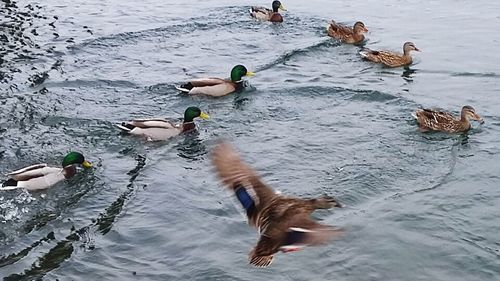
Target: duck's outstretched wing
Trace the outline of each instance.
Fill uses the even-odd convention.
[[[259,267],[265,267],[269,266],[272,262],[274,258],[274,254],[278,251],[280,241],[275,238],[267,236],[262,235],[259,240],[256,246],[249,252],[248,258],[249,264]]]
[[[219,144],[213,149],[212,160],[216,171],[219,177],[225,186],[234,191],[235,195],[246,211],[250,223],[258,228],[257,220],[263,208],[274,198],[278,196],[270,187],[263,183],[253,170],[242,161],[239,155],[230,144],[224,142]]]
[[[249,254],[249,263],[255,266],[262,267],[267,267],[272,263],[274,254],[279,251],[286,252],[290,252],[297,251],[307,246],[316,246],[324,244],[335,237],[340,235],[343,231],[330,226],[321,224],[314,221],[307,215],[297,215],[289,221],[285,220],[281,222],[274,222],[272,227],[268,228],[266,232],[262,234],[256,246]]]

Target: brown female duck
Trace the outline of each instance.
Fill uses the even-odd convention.
[[[467,105],[462,107],[460,119],[454,117],[451,113],[447,112],[439,111],[428,109],[424,109],[418,110],[411,115],[416,118],[419,125],[419,129],[422,131],[427,131],[432,130],[437,131],[441,131],[449,133],[456,133],[468,131],[471,127],[469,119],[473,119],[482,123],[484,122],[482,118],[476,113],[473,107]]]
[[[272,188],[263,183],[253,170],[244,163],[232,146],[226,143],[220,143],[213,151],[213,163],[218,174],[224,185],[233,191],[245,210],[250,224],[258,229],[261,235],[257,244],[249,254],[249,263],[256,266],[263,267],[269,266],[273,260],[273,255],[279,251],[286,252],[298,251],[306,246],[323,244],[341,231],[329,226],[318,223],[311,219],[310,215],[317,209],[325,209],[342,206],[332,197],[324,197],[313,199],[304,199],[282,196],[274,192]]]
[[[362,57],[373,62],[377,63],[381,63],[389,67],[398,67],[408,65],[412,63],[412,58],[410,54],[411,51],[421,51],[411,42],[406,42],[403,46],[403,54],[398,53],[389,51],[377,51],[371,50],[366,48],[359,52]]]
[[[353,28],[339,24],[332,20],[327,27],[327,32],[329,36],[338,39],[342,42],[350,44],[353,44],[361,42],[364,40],[364,33],[368,32],[368,30],[363,23],[359,21],[354,24]]]
[[[255,6],[251,7],[250,14],[253,17],[260,20],[264,21],[279,22],[283,22],[283,18],[279,12],[277,11],[279,10],[286,11],[286,10],[280,1],[273,1],[272,4],[272,10],[264,7],[257,7]]]

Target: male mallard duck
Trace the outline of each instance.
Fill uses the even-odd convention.
[[[242,78],[245,76],[251,76],[256,75],[252,72],[247,70],[245,66],[241,65],[237,65],[232,68],[231,73],[230,80],[228,80],[217,78],[208,78],[196,79],[191,81],[176,88],[180,91],[187,93],[191,95],[197,95],[199,94],[216,97],[224,96],[233,92],[242,90],[244,86]]]
[[[257,19],[265,21],[278,22],[283,22],[283,18],[280,13],[279,15],[278,9],[283,10],[281,11],[286,11],[286,10],[280,1],[273,1],[272,4],[272,10],[264,7],[260,7],[252,6],[250,12],[251,16]]]
[[[196,126],[193,119],[198,117],[202,119],[208,119],[209,115],[203,112],[197,107],[189,107],[185,110],[183,122],[179,124],[163,119],[138,119],[128,122],[124,122],[120,125],[116,125],[124,132],[133,135],[145,137],[147,140],[152,141],[166,140],[182,133],[194,130]]]
[[[269,266],[273,259],[273,255],[279,251],[286,252],[298,251],[307,246],[323,244],[333,236],[342,232],[330,226],[318,223],[309,216],[317,209],[327,209],[341,206],[333,197],[324,197],[313,199],[304,199],[282,196],[274,192],[270,187],[263,183],[253,170],[244,163],[232,146],[226,143],[217,145],[213,151],[212,160],[219,177],[226,186],[233,191],[245,210],[250,224],[257,228],[261,236],[256,246],[249,254],[249,263],[256,266],[263,267]]]
[[[363,23],[359,21],[355,23],[352,29],[349,27],[339,24],[332,20],[327,27],[327,32],[329,36],[338,39],[344,43],[353,44],[358,43],[364,40],[364,33],[369,31],[368,30]]]
[[[410,55],[410,51],[421,51],[411,42],[406,42],[403,46],[403,54],[393,52],[389,51],[377,51],[371,50],[366,48],[359,52],[362,57],[373,62],[377,63],[381,63],[387,66],[392,67],[398,67],[408,65],[412,63],[412,58]]]
[[[59,182],[73,177],[77,173],[76,165],[82,165],[83,168],[87,169],[92,167],[91,163],[85,160],[84,156],[80,153],[76,152],[70,152],[64,157],[62,164],[62,168],[50,167],[46,164],[39,164],[30,166],[7,174],[10,178],[2,184],[3,190],[7,190],[19,188],[23,188],[29,190],[37,190],[49,188]]]
[[[441,131],[451,133],[456,133],[468,131],[471,127],[469,119],[473,119],[482,123],[484,122],[482,118],[477,114],[475,113],[475,109],[472,107],[467,105],[462,107],[460,119],[456,118],[449,112],[437,111],[429,109],[424,109],[418,110],[412,114],[414,118],[416,118],[419,125],[420,131],[430,131],[428,130]]]

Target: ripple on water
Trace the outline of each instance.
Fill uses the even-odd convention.
[[[69,149],[82,151],[96,167],[50,190],[32,193],[17,191],[0,194],[0,275],[13,279],[77,279],[84,274],[90,279],[239,280],[267,279],[280,280],[376,280],[494,280],[498,274],[497,211],[500,196],[497,190],[498,121],[496,115],[497,73],[492,70],[497,61],[480,42],[469,39],[494,24],[480,9],[491,5],[467,5],[468,13],[457,16],[458,4],[450,15],[447,3],[428,3],[428,10],[418,14],[420,25],[404,26],[395,23],[415,20],[418,3],[406,3],[400,13],[391,14],[401,3],[357,3],[328,5],[291,0],[285,23],[276,25],[254,21],[247,14],[248,7],[230,6],[215,7],[196,1],[198,9],[178,16],[175,8],[185,12],[191,4],[152,3],[148,0],[139,6],[125,2],[78,5],[57,3],[53,17],[42,4],[25,6],[11,0],[4,16],[8,18],[6,33],[12,42],[0,65],[0,111],[0,146],[1,174],[37,162],[57,163]],[[247,253],[257,241],[257,233],[247,225],[239,204],[218,184],[209,167],[209,149],[218,138],[230,139],[267,183],[285,194],[313,197],[325,194],[338,196],[345,209],[319,212],[314,217],[345,229],[346,235],[325,246],[290,255],[279,255],[272,267],[262,272],[247,266]],[[350,14],[354,8],[371,30],[366,47],[400,46],[402,38],[412,37],[426,51],[416,56],[416,65],[406,69],[388,69],[360,60],[358,46],[342,45],[324,34],[324,24],[333,15]],[[211,120],[198,122],[199,132],[164,143],[153,144],[118,134],[114,123],[141,117],[181,117],[184,109],[192,104],[210,112]],[[454,109],[466,103],[473,104],[488,121],[465,136],[418,133],[409,112],[424,105]],[[259,73],[249,81],[251,90],[219,99],[181,96],[172,86],[191,78],[206,76],[227,77],[232,66],[240,63]],[[444,40],[466,46],[473,42],[477,56],[466,55],[470,47],[453,49]],[[456,28],[465,17],[468,28]],[[473,13],[485,15],[475,22]],[[424,32],[430,27],[441,32]],[[101,9],[106,16],[96,17]]]

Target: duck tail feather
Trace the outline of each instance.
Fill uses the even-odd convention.
[[[366,48],[365,48],[360,51],[359,52],[360,55],[365,58],[368,56],[371,50]]]
[[[333,22],[334,21],[331,21],[327,23],[326,28],[327,32],[329,30]]]
[[[18,188],[17,185],[18,181],[11,178],[6,181],[2,183],[2,187],[1,190],[12,190]]]
[[[125,132],[130,132],[133,128],[134,130],[134,126],[130,124],[128,124],[124,122],[120,123],[122,124],[116,124],[117,127],[121,129],[121,130]]]
[[[194,85],[190,82],[183,84],[179,86],[175,86],[176,89],[180,91],[185,93],[189,93],[194,87]]]

